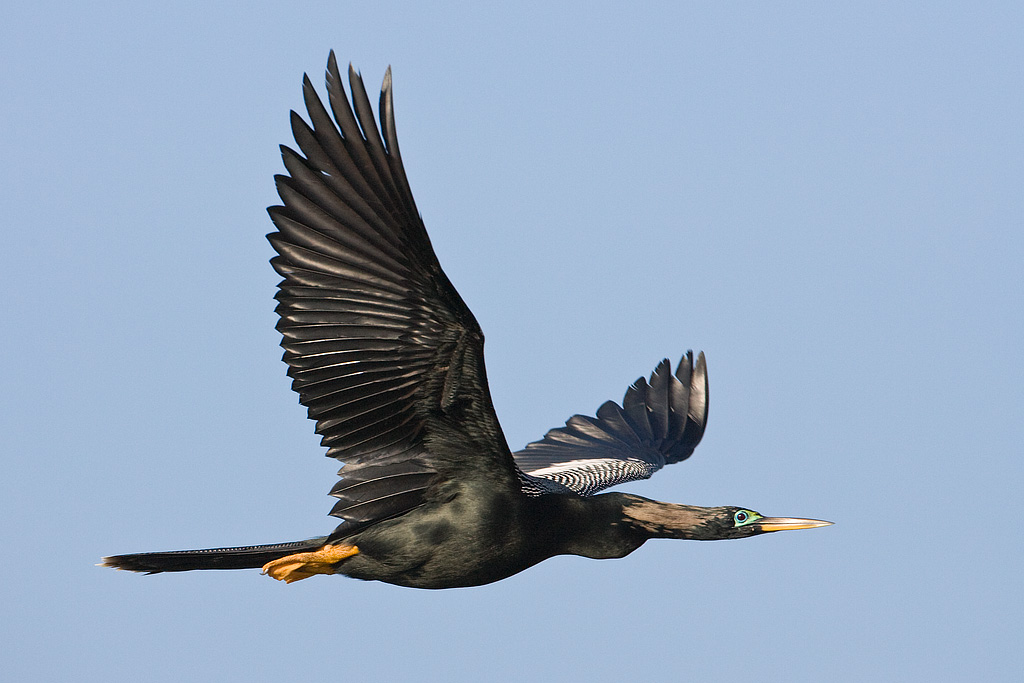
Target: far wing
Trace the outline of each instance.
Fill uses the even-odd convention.
[[[679,462],[689,457],[703,436],[708,415],[708,385],[705,359],[702,351],[694,362],[692,351],[688,351],[673,374],[668,359],[662,360],[647,382],[641,377],[627,390],[621,406],[609,400],[598,409],[596,417],[573,415],[563,427],[550,430],[542,440],[531,443],[513,455],[520,469],[530,477],[553,481],[581,495],[590,495],[613,485],[649,477],[664,465]]]

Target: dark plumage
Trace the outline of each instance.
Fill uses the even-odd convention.
[[[318,573],[334,573],[416,587],[437,588],[477,585],[500,580],[558,553],[608,559],[627,555],[650,538],[719,539],[828,524],[814,520],[769,518],[741,508],[673,505],[622,493],[593,494],[612,485],[648,477],[662,466],[687,459],[703,437],[708,411],[707,373],[703,354],[686,353],[673,374],[667,359],[628,389],[621,405],[606,401],[593,417],[576,416],[514,455],[507,446],[491,402],[483,361],[483,336],[479,325],[440,267],[420,218],[402,164],[394,125],[390,69],[385,77],[379,104],[379,131],[360,76],[350,67],[351,106],[332,52],[327,71],[330,115],[306,77],[303,89],[310,125],[292,111],[292,127],[300,152],[281,147],[287,174],[275,177],[283,205],[268,209],[277,231],[267,236],[278,254],[270,263],[283,278],[277,298],[288,373],[329,454],[343,463],[331,495],[338,499],[330,514],[342,520],[329,536],[276,545],[124,555],[105,558],[104,565],[143,572],[262,567],[275,578],[293,581]]]

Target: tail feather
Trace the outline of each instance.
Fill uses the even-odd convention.
[[[195,570],[260,568],[267,563],[294,553],[310,551],[318,549],[326,543],[327,537],[320,537],[301,541],[251,546],[142,553],[111,556],[103,558],[102,566],[149,574]]]

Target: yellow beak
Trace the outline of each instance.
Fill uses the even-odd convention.
[[[768,532],[804,529],[826,526],[833,524],[832,522],[811,519],[766,517],[754,523],[762,530]]]

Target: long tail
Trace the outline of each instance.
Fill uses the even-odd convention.
[[[295,553],[317,550],[327,542],[327,536],[300,541],[253,546],[128,554],[104,557],[100,566],[150,574],[194,570],[259,568],[271,561]]]

